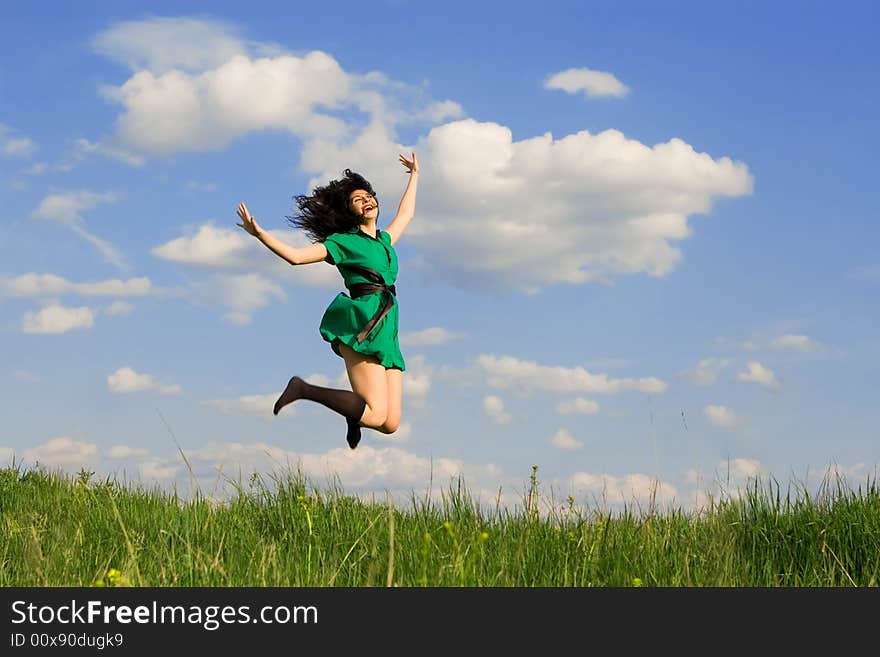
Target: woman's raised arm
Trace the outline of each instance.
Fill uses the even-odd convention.
[[[247,232],[261,241],[267,248],[280,257],[293,265],[308,264],[323,261],[327,255],[327,250],[322,242],[299,248],[293,247],[279,240],[261,228],[253,217],[248,211],[245,204],[241,203],[238,208],[237,213],[241,219],[241,223],[235,224],[241,227]]]
[[[414,215],[416,202],[416,197],[419,175],[419,168],[415,152],[411,152],[412,158],[408,159],[401,154],[399,157],[400,162],[409,170],[410,177],[402,198],[396,215],[386,230],[390,236],[392,244],[396,242],[405,230]]]

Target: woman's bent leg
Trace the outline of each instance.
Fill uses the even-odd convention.
[[[388,386],[386,378],[386,369],[374,357],[358,353],[346,345],[340,343],[339,347],[345,361],[347,372],[353,391],[365,400],[366,407],[360,420],[360,425],[378,430],[385,423],[388,415]]]
[[[388,398],[386,419],[382,426],[377,429],[383,433],[388,434],[396,432],[400,425],[402,410],[402,377],[403,373],[400,369],[389,368],[385,371],[387,387],[387,398]]]
[[[314,385],[307,382],[298,376],[294,376],[289,381],[285,389],[274,405],[273,413],[277,415],[284,406],[298,399],[306,399],[318,402],[342,415],[346,418],[348,428],[346,438],[349,445],[352,449],[356,447],[361,438],[360,422],[366,407],[366,402],[361,396],[352,391],[328,388]]]

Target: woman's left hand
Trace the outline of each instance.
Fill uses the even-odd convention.
[[[407,168],[410,174],[419,173],[419,168],[415,152],[411,152],[411,159],[407,159],[405,156],[401,155],[399,157],[400,162]]]
[[[259,237],[260,231],[261,230],[255,219],[250,214],[244,203],[240,203],[237,212],[238,216],[241,218],[242,222],[237,225],[243,228],[246,232],[255,237]]]

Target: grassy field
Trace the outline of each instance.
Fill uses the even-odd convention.
[[[297,474],[274,476],[266,483],[256,475],[223,505],[198,497],[183,499],[172,493],[125,486],[111,480],[96,481],[89,472],[76,477],[14,466],[0,470],[0,586],[317,586],[614,587],[645,586],[824,587],[877,586],[880,575],[880,490],[872,480],[852,490],[837,482],[827,482],[816,496],[755,481],[740,498],[723,500],[704,513],[582,510],[573,505],[549,514],[540,512],[536,468],[520,512],[480,508],[462,486],[453,486],[436,501],[414,497],[406,509],[380,503],[366,503],[337,489],[318,490]]]

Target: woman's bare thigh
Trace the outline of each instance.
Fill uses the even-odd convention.
[[[403,373],[400,369],[389,368],[385,370],[387,385],[387,411],[386,420],[380,429],[383,433],[394,433],[399,428],[402,412],[402,377]]]
[[[389,408],[388,386],[385,367],[380,364],[375,357],[365,355],[355,351],[344,344],[338,344],[344,359],[349,380],[353,391],[360,395],[365,401],[367,406],[361,421],[362,425],[373,428],[379,428],[386,422]]]

